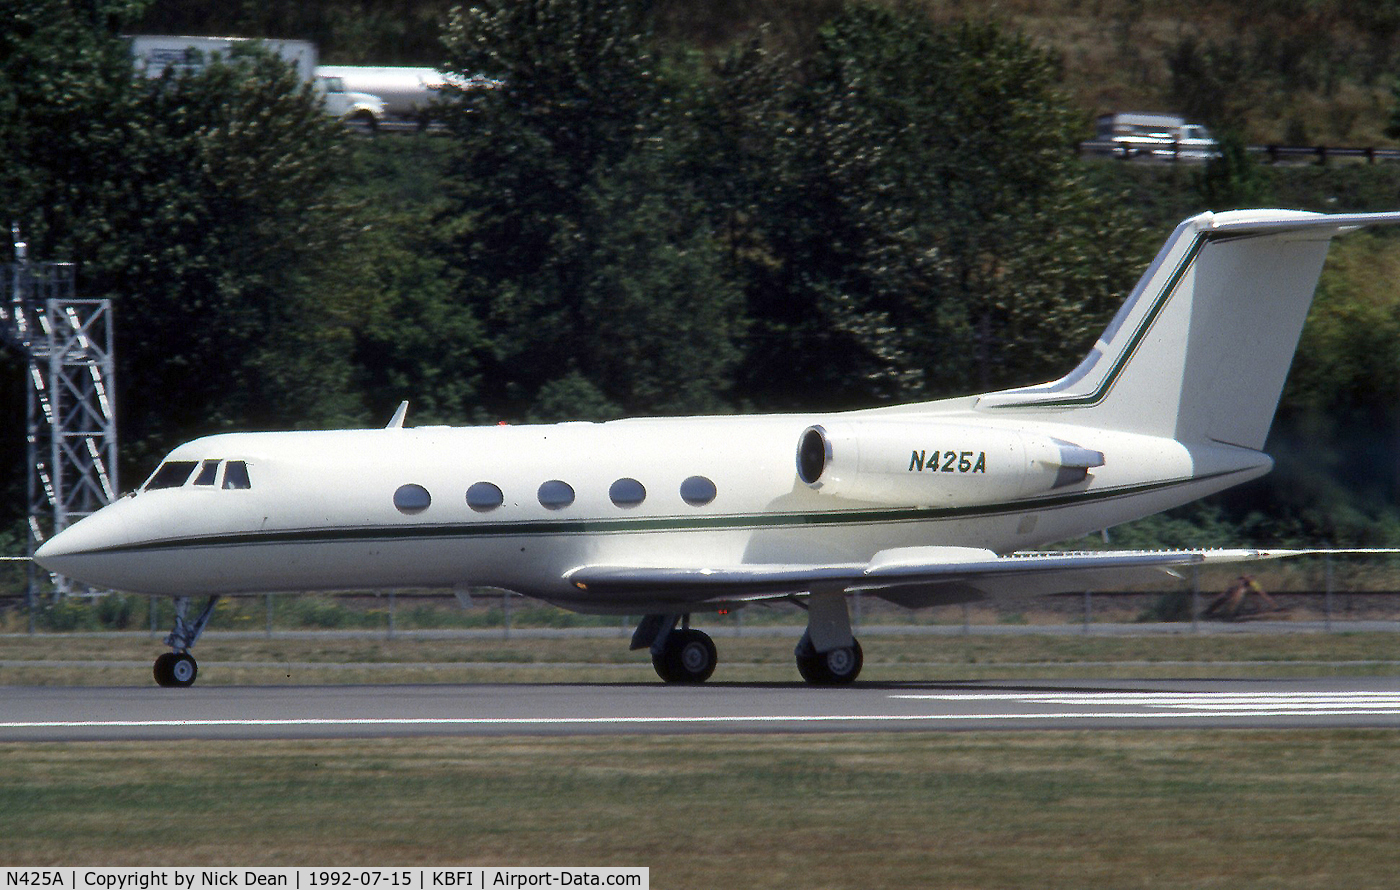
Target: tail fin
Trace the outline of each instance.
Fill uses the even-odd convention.
[[[1367,225],[1400,224],[1400,212],[1336,215],[1274,210],[1248,210],[1195,216],[1179,225],[1088,356],[1069,376],[1048,384],[984,395],[976,402],[978,410],[1011,411],[1195,442],[1215,441],[1257,450],[1263,448],[1332,237]]]

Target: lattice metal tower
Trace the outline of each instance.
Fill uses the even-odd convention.
[[[75,299],[73,264],[29,262],[26,247],[14,227],[15,262],[5,265],[0,292],[0,337],[27,358],[28,556],[49,536],[112,501],[117,497],[117,433],[114,398],[112,301]],[[31,561],[27,597],[32,607],[35,594],[35,570]],[[65,579],[55,577],[56,592],[73,592],[73,586]]]

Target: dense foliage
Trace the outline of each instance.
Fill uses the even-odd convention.
[[[626,413],[698,412],[724,409],[743,319],[737,284],[723,269],[722,248],[705,207],[684,172],[697,138],[686,112],[693,101],[683,62],[669,67],[659,54],[639,3],[578,0],[499,0],[455,11],[444,36],[452,70],[491,77],[499,87],[466,93],[446,118],[457,149],[450,172],[448,205],[442,217],[453,262],[462,270],[461,300],[476,310],[490,335],[479,404],[494,415],[536,417],[579,412],[590,419]]]
[[[1352,210],[1394,205],[1397,193],[1388,171],[1262,171],[1240,150],[1202,171],[1081,163],[1071,152],[1083,118],[1060,90],[1057,60],[1026,37],[985,21],[944,24],[904,7],[814,4],[822,18],[798,38],[761,30],[715,45],[676,40],[674,3],[666,34],[644,0],[486,0],[451,11],[435,50],[453,71],[493,78],[497,86],[453,95],[442,111],[445,133],[373,139],[352,135],[322,114],[314,94],[275,58],[255,50],[197,71],[136,80],[119,35],[166,7],[127,0],[0,0],[13,26],[0,36],[0,206],[23,225],[38,257],[77,261],[84,296],[111,296],[117,304],[120,420],[128,483],[177,441],[221,429],[380,423],[406,397],[412,423],[612,417],[627,414],[836,408],[922,398],[1052,378],[1074,366],[1159,241],[1184,214],[1257,202]],[[1400,422],[1393,240],[1375,236],[1335,247],[1280,417],[1275,479],[1158,526],[1162,543],[1181,543],[1180,522],[1260,540],[1396,541]],[[21,441],[0,441],[5,504],[22,504]],[[0,410],[23,417],[23,392],[12,357],[1,364]]]

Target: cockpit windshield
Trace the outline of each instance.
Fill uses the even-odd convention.
[[[192,483],[197,486],[210,486],[214,484],[216,479],[219,464],[219,460],[204,460],[201,464],[199,472]]]
[[[145,491],[180,487],[188,480],[196,465],[196,461],[167,461],[160,466],[150,478],[144,487]]]
[[[204,487],[218,486],[222,467],[222,488],[226,490],[246,490],[252,487],[247,461],[241,460],[206,459],[201,461],[171,460],[161,464],[141,489],[145,491],[182,487],[188,484]]]
[[[251,489],[251,483],[246,462],[238,460],[227,461],[223,484],[223,489]]]

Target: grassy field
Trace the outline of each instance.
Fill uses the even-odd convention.
[[[1395,825],[1400,824],[1400,747],[1393,732],[1148,732],[985,733],[376,740],[356,741],[52,744],[0,746],[0,862],[7,864],[433,865],[454,863],[648,866],[654,887],[876,887],[1011,888],[1083,887],[1394,888]]]
[[[621,865],[650,867],[654,887],[1237,888],[1394,887],[1395,825],[1400,824],[1400,740],[1393,731],[1158,731],[621,736],[614,737],[0,744],[0,865],[184,865]],[[1037,676],[1255,676],[1395,673],[1399,648],[1395,634],[1310,634],[1278,636],[996,637],[869,636],[865,679],[920,679]],[[645,654],[628,652],[621,631],[603,638],[412,640],[211,636],[201,644],[202,684],[381,682],[656,682]],[[147,684],[158,640],[142,634],[0,637],[0,684],[63,683]],[[796,682],[788,638],[755,635],[718,638],[724,660],[714,679]]]
[[[864,680],[960,680],[1015,676],[1111,678],[1118,677],[1272,677],[1393,674],[1400,672],[1400,638],[1390,633],[1330,633],[1194,635],[1185,632],[1168,636],[938,636],[884,633],[864,637]],[[628,652],[628,635],[619,630],[616,636],[546,639],[485,639],[347,638],[326,633],[303,637],[207,636],[197,649],[201,685],[445,682],[657,682],[647,652]],[[0,685],[138,685],[151,683],[150,664],[162,648],[158,636],[140,633],[100,635],[41,634],[0,636]],[[713,682],[796,682],[792,652],[796,629],[790,638],[754,629],[744,636],[716,636],[721,660]]]

